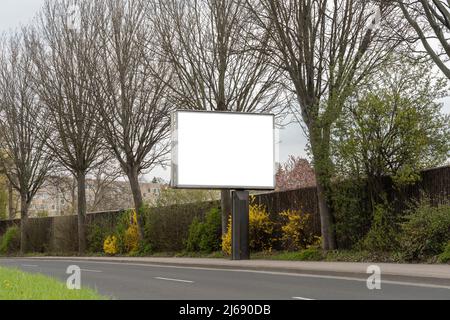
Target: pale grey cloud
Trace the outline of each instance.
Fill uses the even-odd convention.
[[[1,33],[10,31],[20,27],[21,25],[25,25],[29,24],[38,12],[43,5],[46,0],[0,0],[0,31]]]

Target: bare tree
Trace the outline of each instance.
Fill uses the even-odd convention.
[[[0,164],[11,185],[20,195],[21,240],[20,249],[23,254],[27,249],[27,232],[28,210],[30,204],[36,193],[42,185],[52,165],[52,155],[46,147],[46,142],[45,138],[47,129],[39,124],[39,119],[43,117],[45,111],[39,102],[32,85],[32,74],[34,70],[29,53],[24,49],[23,40],[20,34],[10,38],[0,58],[0,131],[2,135],[0,142],[0,148],[2,152],[0,159]]]
[[[96,168],[89,174],[89,178],[87,183],[89,192],[88,207],[89,212],[93,212],[127,208],[120,199],[123,195],[127,196],[131,199],[129,188],[122,187],[122,183],[117,180],[123,175],[123,174],[121,169],[106,162],[105,164]]]
[[[399,42],[391,41],[391,8],[383,5],[379,7],[379,16],[373,1],[351,0],[335,1],[317,0],[246,0],[247,5],[258,25],[270,35],[270,45],[266,53],[273,58],[271,62],[283,69],[290,84],[289,88],[297,98],[297,102],[293,108],[294,113],[299,122],[303,124],[310,144],[316,178],[324,249],[332,249],[336,247],[331,200],[331,179],[333,166],[330,155],[330,130],[341,113],[344,102],[349,98],[360,81],[379,67]]]
[[[438,0],[422,0],[408,1],[398,0],[398,4],[402,11],[405,18],[415,31],[417,35],[425,50],[434,62],[440,69],[444,73],[446,77],[450,79],[450,69],[446,63],[450,57],[450,44],[449,40],[450,30],[450,2]]]
[[[130,188],[128,182],[118,180],[123,174],[121,169],[109,162],[105,162],[90,170],[86,177],[86,198],[87,212],[93,212],[122,209],[126,209],[132,207],[132,197]],[[75,214],[77,207],[77,184],[76,179],[73,179],[70,174],[61,170],[54,170],[58,171],[58,175],[53,175],[47,178],[46,182],[43,186],[52,199],[56,199],[56,208],[58,213],[62,215]]]
[[[76,179],[73,179],[72,174],[66,170],[62,168],[55,168],[55,174],[47,178],[44,187],[49,195],[54,199],[56,199],[57,210],[57,214],[62,215],[75,215],[77,211],[77,198],[76,194],[77,188],[77,183]]]
[[[254,112],[273,112],[281,115],[280,109],[285,105],[280,96],[279,75],[278,70],[268,63],[269,58],[263,54],[268,38],[264,32],[260,32],[255,40],[255,27],[248,12],[243,6],[244,0],[201,0],[183,1],[169,0],[160,2],[150,11],[157,28],[162,55],[172,64],[176,75],[170,86],[174,93],[172,97],[175,105],[184,109],[219,111]],[[221,195],[222,219],[222,234],[226,233],[231,206],[231,202],[229,190],[222,190]],[[253,50],[256,45],[259,50]]]
[[[28,44],[33,52],[33,60],[37,70],[35,80],[37,90],[41,100],[47,108],[48,114],[46,125],[52,128],[49,138],[49,146],[63,166],[73,174],[77,181],[77,199],[79,254],[84,253],[86,245],[85,223],[86,207],[86,174],[99,163],[103,161],[102,152],[102,140],[101,131],[97,125],[96,120],[98,113],[95,103],[95,98],[92,92],[92,83],[88,61],[94,54],[94,44],[98,37],[97,30],[90,18],[101,13],[94,12],[95,6],[89,1],[46,1],[38,20],[38,25],[34,33],[28,38]],[[72,7],[74,2],[79,10],[79,25],[75,27],[71,23],[69,11]]]
[[[145,171],[149,171],[156,166],[164,163],[169,152],[168,143],[170,123],[170,104],[167,99],[168,83],[170,76],[170,70],[156,58],[150,55],[144,40],[153,35],[153,31],[146,17],[146,8],[147,2],[143,0],[134,0],[120,1],[108,0],[102,8],[103,15],[96,23],[100,37],[96,53],[97,60],[92,61],[91,69],[96,80],[94,88],[100,113],[99,122],[106,142],[119,163],[121,168],[128,178],[130,185],[138,218],[139,233],[142,240],[143,232],[143,218],[141,210],[143,206],[143,199],[139,184],[139,175]],[[163,78],[156,77],[155,74],[160,74]]]

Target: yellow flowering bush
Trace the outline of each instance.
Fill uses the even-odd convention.
[[[269,214],[264,206],[251,203],[249,210],[249,233],[250,249],[257,251],[272,251],[272,247],[275,240],[272,236],[274,228],[274,222],[270,220]]]
[[[310,214],[304,212],[300,210],[288,210],[279,214],[285,219],[285,224],[281,226],[282,232],[282,242],[283,248],[287,250],[294,251],[304,249],[309,245],[313,244],[315,240],[313,234],[310,229]]]
[[[135,210],[131,210],[130,224],[126,231],[124,236],[125,248],[126,249],[128,253],[136,252],[138,250],[139,244],[138,224],[137,223],[137,214]]]
[[[113,255],[117,254],[118,250],[117,241],[117,237],[113,235],[111,236],[109,236],[105,239],[103,247],[105,253],[109,255]]]
[[[222,236],[222,250],[225,254],[230,255],[231,255],[232,239],[232,221],[230,216],[228,223],[227,233],[226,234]]]
[[[275,240],[272,236],[274,229],[274,224],[271,220],[264,206],[251,203],[249,209],[249,241],[250,249],[254,251],[271,251]],[[227,233],[222,238],[222,251],[226,254],[231,255],[232,237],[232,223],[231,218],[229,220]]]

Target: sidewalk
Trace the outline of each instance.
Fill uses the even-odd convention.
[[[213,268],[224,269],[240,269],[266,271],[297,273],[320,274],[330,274],[337,275],[342,274],[363,275],[367,275],[367,267],[371,265],[378,265],[381,269],[382,275],[398,276],[420,278],[441,279],[450,280],[450,265],[416,264],[369,263],[337,262],[313,262],[291,261],[257,260],[235,261],[223,259],[192,258],[136,257],[32,257],[28,259],[42,259],[92,261],[101,262],[110,262],[138,264],[150,264],[193,267]]]

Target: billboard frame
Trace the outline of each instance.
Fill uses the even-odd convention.
[[[183,109],[172,111],[171,116],[171,178],[170,187],[176,189],[193,189],[216,190],[228,189],[231,190],[243,190],[266,191],[271,191],[275,190],[276,184],[276,147],[275,142],[276,138],[275,134],[276,126],[274,114],[266,113],[252,113],[248,112],[226,111],[189,110]],[[273,133],[272,137],[273,153],[273,185],[265,187],[246,185],[245,186],[239,185],[222,185],[218,186],[206,185],[184,185],[178,184],[178,113],[200,113],[219,114],[217,113],[226,114],[244,115],[261,116],[271,116],[273,119]]]

